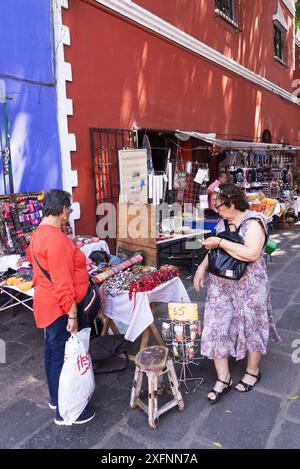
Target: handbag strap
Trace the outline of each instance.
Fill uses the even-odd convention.
[[[249,220],[256,220],[261,226],[262,227],[265,234],[265,242],[264,246],[265,246],[268,240],[269,236],[266,230],[266,228],[262,220],[258,217],[252,216],[254,217],[250,217],[245,220],[242,221],[237,230],[238,234],[239,233],[241,226]]]
[[[33,245],[32,243],[31,248],[32,254],[36,262],[40,269],[49,281],[53,284],[51,277],[48,271],[42,267],[38,261],[33,253]]]
[[[228,220],[226,219],[224,224],[225,226],[226,231],[230,231],[231,232],[230,228],[228,227],[233,226],[234,226],[236,231],[238,232],[239,231],[239,227],[238,229],[235,224],[231,223],[228,223]]]

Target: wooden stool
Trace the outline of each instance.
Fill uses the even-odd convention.
[[[160,415],[177,405],[180,411],[184,411],[184,402],[178,387],[178,382],[172,359],[168,358],[168,348],[161,346],[152,346],[146,348],[138,353],[135,360],[136,367],[130,402],[130,407],[135,408],[138,406],[148,414],[148,421],[151,428],[157,428]],[[158,380],[166,373],[167,373],[172,393],[175,398],[158,409]],[[144,371],[148,378],[148,406],[143,403],[140,398],[143,376]]]

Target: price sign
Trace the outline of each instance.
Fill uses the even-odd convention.
[[[195,321],[199,319],[198,312],[198,304],[190,303],[169,303],[168,306],[168,311],[169,319],[173,320],[184,321]]]

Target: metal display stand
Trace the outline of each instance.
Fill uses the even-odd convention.
[[[7,309],[9,309],[22,304],[25,307],[31,311],[33,311],[32,306],[26,303],[33,301],[33,289],[28,290],[27,292],[19,290],[12,286],[7,286],[0,283],[0,297],[3,295],[8,295],[9,299],[1,304],[0,309],[1,312]]]
[[[173,357],[174,364],[178,364],[181,368],[178,380],[179,383],[183,383],[186,389],[185,393],[194,393],[203,382],[203,377],[195,377],[190,367],[192,365],[199,366],[200,362],[204,357],[200,355],[201,329],[201,325],[200,320],[194,321],[178,321],[167,319],[163,319],[162,330],[162,336]],[[194,387],[191,387],[191,383],[193,383]]]

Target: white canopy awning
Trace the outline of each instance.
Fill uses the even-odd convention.
[[[224,149],[240,150],[267,151],[288,151],[290,152],[295,151],[299,151],[300,147],[296,147],[291,145],[283,144],[273,144],[252,142],[248,142],[231,140],[217,139],[215,135],[216,134],[212,134],[196,132],[190,131],[192,132],[176,130],[176,134],[181,134],[186,137],[189,136],[206,142],[221,148]]]

